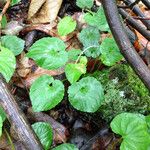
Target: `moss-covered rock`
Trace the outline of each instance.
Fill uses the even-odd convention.
[[[146,114],[150,113],[150,93],[142,82],[134,72],[131,67],[130,67],[126,64],[117,64],[117,65],[113,67],[106,70],[100,71],[95,72],[92,76],[96,78],[103,84],[105,92],[105,101],[101,107],[100,108],[98,114],[100,114],[102,118],[109,122],[110,121],[118,114],[124,112],[136,112],[144,114]]]

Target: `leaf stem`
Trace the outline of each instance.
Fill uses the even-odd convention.
[[[84,10],[86,11],[93,15],[94,14],[91,10],[87,9]]]
[[[94,48],[92,47],[97,48],[100,46],[96,46],[92,45],[93,46],[90,46],[86,48],[81,52],[76,61],[75,63],[76,65],[79,60],[82,54],[90,48]]]
[[[11,146],[11,149],[14,150],[15,150],[15,148],[11,138],[9,134],[5,128],[4,129],[5,134],[6,133],[8,140]]]
[[[7,0],[7,1],[3,9],[2,8],[2,12],[0,14],[0,24],[1,24],[3,15],[5,14],[10,5],[11,1],[12,0]],[[1,35],[1,31],[0,32],[0,37]],[[0,29],[1,29],[1,25],[0,25]]]

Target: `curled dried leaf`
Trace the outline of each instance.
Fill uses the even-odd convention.
[[[31,1],[28,13],[28,20],[33,23],[45,23],[54,21],[56,18],[62,3],[62,0],[54,0],[56,1],[52,0],[31,0]]]

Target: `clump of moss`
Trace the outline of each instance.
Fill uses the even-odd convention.
[[[135,73],[132,69],[131,67],[130,67],[126,64],[120,64],[116,65],[117,66],[111,68],[110,71],[110,78],[114,77],[113,76],[113,75],[118,77],[119,78],[119,82],[123,85],[122,89],[123,88],[125,87],[123,86],[127,84],[126,88],[131,89],[136,92],[136,94],[140,97],[145,98],[145,97],[149,98],[150,94],[148,90],[143,83]]]
[[[148,114],[150,111],[150,93],[142,82],[130,67],[126,64],[117,64],[117,65],[113,67],[103,71],[98,71],[93,74],[93,76],[97,78],[103,85],[105,92],[105,100],[101,107],[100,108],[98,114],[100,114],[103,119],[109,122],[110,121],[118,114],[122,113],[123,112],[131,112],[144,114]]]

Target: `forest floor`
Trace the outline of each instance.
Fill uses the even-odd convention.
[[[150,94],[148,90],[126,61],[119,51],[113,52],[110,50],[118,48],[110,42],[103,43],[106,39],[112,39],[112,35],[107,24],[104,22],[101,25],[101,29],[97,28],[94,22],[98,25],[98,21],[99,17],[96,13],[99,8],[103,4],[98,0],[94,0],[94,3],[90,9],[82,9],[76,4],[76,0],[56,0],[52,2],[49,0],[25,0],[17,1],[13,0],[7,7],[5,0],[0,1],[0,10],[4,12],[1,21],[1,39],[0,44],[4,47],[15,50],[16,66],[12,76],[7,75],[9,70],[3,71],[3,64],[0,60],[0,71],[6,80],[10,78],[8,83],[9,91],[14,97],[19,107],[24,114],[28,121],[29,126],[33,125],[37,122],[46,122],[50,124],[53,130],[52,141],[50,136],[47,142],[48,146],[44,146],[44,149],[51,149],[63,143],[69,143],[74,144],[79,150],[115,150],[119,149],[122,140],[119,135],[115,134],[112,130],[110,126],[111,121],[118,115],[125,112],[132,113],[138,113],[145,116],[150,114]],[[126,11],[128,15],[126,19],[122,19],[126,32],[131,42],[139,55],[148,67],[150,67],[150,45],[149,40],[144,37],[140,32],[127,22],[129,16],[133,17],[142,28],[150,27],[150,10],[141,2],[135,4],[142,12],[145,16],[141,19],[134,11],[134,6],[132,9],[123,7],[128,5],[118,0],[118,7]],[[22,150],[26,149],[17,134],[13,123],[9,120],[8,113],[6,116],[4,112],[0,107],[0,115],[3,121],[2,134],[0,138],[0,150]],[[85,98],[81,98],[81,101],[87,99],[92,101],[86,104],[82,103],[77,104],[67,97],[71,94],[70,86],[75,85],[77,81],[79,82],[84,78],[96,79],[95,88],[102,89],[96,83],[99,81],[104,89],[100,96],[105,96],[103,102],[97,102],[90,100],[96,98],[97,91],[93,89],[92,94],[86,94],[86,82],[82,88]],[[36,52],[32,53],[31,50],[44,45],[41,49],[46,53],[46,49],[53,49],[53,46],[44,44],[38,45],[32,48],[33,43],[36,43],[38,40],[46,38],[57,38],[55,45],[60,53],[62,46],[61,41],[65,44],[67,52],[73,50],[68,57],[73,58],[66,63],[81,64],[78,66],[74,66],[67,72],[65,67],[65,53],[58,54],[54,61],[52,56],[46,60],[42,60],[50,55],[50,52],[45,55],[41,52]],[[54,98],[46,92],[49,91],[43,86],[56,86],[54,82],[57,80],[61,81],[65,87],[62,99],[58,103],[54,102],[53,106],[48,106],[49,100]],[[76,23],[76,27],[74,31],[62,36],[65,31],[58,31],[58,25],[61,19],[66,16],[71,16]],[[102,45],[107,52],[103,54],[102,50],[92,49],[90,44],[97,39],[98,34],[98,44]],[[23,41],[23,49],[20,51],[21,44],[17,41],[8,37],[5,42],[4,37],[9,35],[16,37]],[[61,64],[63,67],[54,67],[52,70],[45,62],[56,62],[54,66]],[[89,27],[92,30],[87,30],[88,34],[81,35],[82,30]],[[56,93],[58,89],[51,89],[59,99],[60,93]],[[72,26],[69,22],[65,22],[66,30]],[[95,103],[101,106],[98,108],[92,108]],[[85,13],[88,13],[87,18],[87,23],[84,19]],[[37,82],[33,85],[41,76],[46,77]],[[55,80],[48,78],[44,75],[52,76]],[[86,51],[86,42],[90,51]],[[40,129],[37,134],[39,134],[45,129]],[[74,70],[76,75],[70,76]],[[91,18],[94,13],[97,18]],[[147,26],[142,22],[143,20],[147,22]],[[43,99],[46,99],[44,104],[42,104]],[[8,64],[13,62],[9,59]],[[11,46],[14,42],[16,46]],[[17,55],[17,45],[19,51]],[[69,88],[70,93],[66,93]],[[87,6],[90,5],[87,0]],[[0,50],[0,58],[2,58]],[[92,89],[92,82],[90,87]],[[149,29],[146,31],[149,33]],[[0,96],[2,95],[0,90]],[[101,54],[104,56],[99,56]]]

